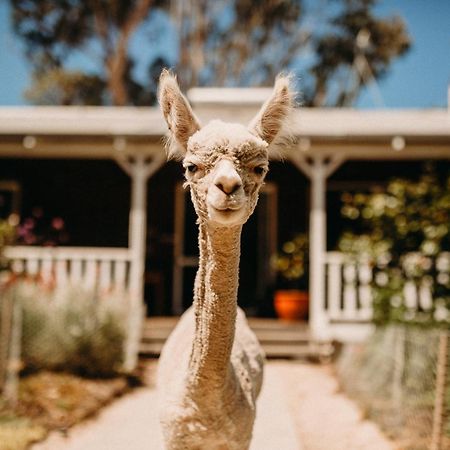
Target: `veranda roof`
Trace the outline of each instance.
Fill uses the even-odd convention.
[[[158,108],[118,107],[0,107],[0,157],[57,158],[112,158],[119,152],[153,154],[163,152],[162,140],[167,130],[165,123]],[[322,154],[326,155],[341,154],[347,159],[405,159],[450,158],[450,111],[446,109],[412,110],[365,110],[328,108],[324,109],[299,108],[294,114],[293,131],[299,138],[295,148],[286,149],[285,157],[289,157],[289,152],[302,152],[303,156]],[[203,123],[214,118],[230,121],[247,123],[257,111],[260,103],[258,95],[250,101],[196,101],[196,96],[192,94],[195,111]]]

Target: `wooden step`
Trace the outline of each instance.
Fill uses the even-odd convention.
[[[267,358],[316,358],[329,356],[324,352],[320,355],[308,345],[287,345],[267,344],[261,343],[262,347],[265,353]],[[147,357],[155,357],[159,356],[165,342],[156,342],[143,342],[140,346],[140,355]]]
[[[260,342],[268,342],[272,341],[277,342],[289,342],[293,341],[302,342],[309,342],[310,338],[308,330],[298,330],[300,331],[290,330],[286,331],[273,329],[265,330],[267,329],[256,329],[252,328]],[[148,328],[144,330],[143,336],[143,340],[146,341],[160,340],[165,341],[171,333],[172,329],[164,328]]]
[[[317,358],[328,357],[332,351],[330,345],[314,345],[311,340],[308,326],[306,322],[284,322],[276,319],[256,318],[249,318],[249,325],[255,333],[263,348],[268,358]],[[141,356],[159,356],[165,342],[178,321],[178,317],[156,317],[146,319],[144,326],[142,341],[140,347],[140,352]]]

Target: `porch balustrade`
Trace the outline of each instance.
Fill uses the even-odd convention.
[[[125,248],[49,247],[15,246],[6,248],[4,254],[11,262],[11,266],[14,273],[39,277],[44,284],[57,287],[73,284],[88,288],[97,288],[104,292],[111,290],[130,291],[131,268],[132,256],[130,250]],[[320,307],[322,322],[326,328],[323,336],[344,341],[361,340],[373,330],[373,295],[372,286],[375,281],[372,261],[366,259],[356,261],[339,252],[327,252],[324,259],[325,273],[324,302]],[[408,311],[413,312],[434,310],[435,320],[445,320],[450,314],[444,305],[433,305],[433,285],[429,278],[425,277],[419,283],[411,278],[406,281],[402,294],[399,299]],[[437,261],[436,267],[437,279],[449,276],[450,253],[444,253]]]
[[[33,276],[38,276],[43,283],[56,287],[65,286],[69,284],[79,285],[87,289],[98,288],[102,291],[107,291],[112,289],[128,291],[130,282],[131,255],[130,250],[125,248],[71,247],[48,247],[16,246],[6,248],[4,254],[11,262],[12,271],[17,274],[23,274]]]
[[[387,280],[382,279],[374,280],[373,264],[369,259],[353,260],[343,253],[337,252],[326,252],[325,257],[325,300],[322,306],[322,316],[326,325],[329,337],[345,340],[361,339],[371,332],[373,328],[371,321],[373,317],[373,292],[372,287],[375,282],[381,285]],[[434,310],[434,317],[436,321],[448,320],[450,313],[444,304],[434,304],[433,299],[434,284],[430,277],[423,276],[419,282],[411,277],[406,279],[403,289],[402,295],[392,301],[398,306],[404,306],[412,318],[417,311],[428,311]],[[449,277],[450,263],[450,253],[444,252],[437,258],[435,270],[435,279],[445,281],[444,277]]]
[[[371,285],[373,277],[372,270],[369,261],[350,262],[343,253],[335,252],[330,252],[326,254],[326,301],[325,306],[329,320],[334,321],[368,321],[372,319],[373,312],[372,307],[372,294]]]

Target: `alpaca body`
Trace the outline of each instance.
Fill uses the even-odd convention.
[[[174,76],[164,70],[160,80],[159,101],[170,132],[169,141],[169,156],[182,158],[186,179],[185,186],[190,188],[192,201],[198,217],[199,233],[199,266],[195,281],[193,307],[186,312],[168,340],[161,354],[158,378],[161,411],[160,415],[166,450],[247,450],[250,445],[256,409],[256,400],[261,388],[264,355],[259,343],[248,325],[244,314],[237,306],[241,229],[256,207],[259,191],[268,170],[268,149],[279,133],[293,104],[293,94],[289,89],[289,78],[281,77],[277,80],[273,94],[248,127],[214,120],[202,127],[179,88]]]
[[[208,380],[205,380],[205,388],[201,396],[191,396],[188,379],[190,354],[195,335],[195,312],[192,306],[183,315],[165,345],[161,354],[158,371],[158,384],[163,387],[160,392],[161,410],[161,421],[167,448],[171,450],[185,449],[240,450],[249,448],[256,409],[256,398],[261,390],[264,357],[257,339],[249,327],[243,311],[238,310],[234,343],[232,349],[227,377],[224,380],[220,390],[208,390]],[[177,361],[177,371],[173,370],[173,361]]]
[[[158,379],[161,386],[161,422],[167,449],[243,450],[249,448],[256,408],[256,399],[261,388],[264,355],[256,337],[249,327],[243,311],[237,308],[238,270],[239,265],[241,225],[223,228],[200,225],[199,245],[200,249],[199,267],[194,288],[194,304],[183,316],[168,340],[161,355]],[[173,361],[177,361],[177,371],[173,370]]]

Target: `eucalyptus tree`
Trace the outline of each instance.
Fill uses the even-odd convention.
[[[349,105],[354,103],[363,87],[386,74],[393,61],[407,51],[411,43],[404,21],[399,16],[379,17],[375,14],[376,0],[323,0],[316,2],[301,0],[44,0],[33,2],[26,0],[10,0],[14,30],[23,42],[33,69],[33,82],[26,94],[33,103],[56,104],[82,104],[145,105],[154,103],[158,75],[163,67],[174,67],[184,88],[192,86],[245,86],[271,85],[276,73],[286,69],[299,74],[304,105]]]

